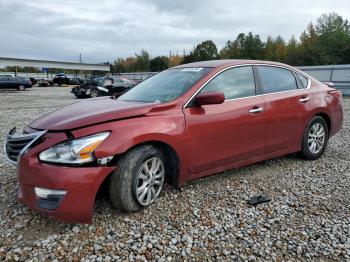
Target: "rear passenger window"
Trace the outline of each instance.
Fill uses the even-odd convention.
[[[217,76],[212,80],[202,89],[200,93],[217,92],[223,92],[225,95],[225,99],[227,100],[231,99],[247,97],[255,95],[255,82],[254,77],[253,70],[252,66],[242,66],[244,67],[239,67],[226,70]]]
[[[304,76],[297,73],[298,74],[296,74],[301,83],[303,87],[303,88],[307,88],[308,84],[308,79]]]
[[[263,94],[293,90],[297,90],[297,83],[295,78],[292,72],[286,69],[276,67],[266,66],[258,66],[258,73]]]

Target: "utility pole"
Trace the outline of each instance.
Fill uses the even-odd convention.
[[[79,63],[82,63],[82,55],[80,52],[79,57]],[[80,70],[79,73],[79,75],[82,74],[82,70]]]

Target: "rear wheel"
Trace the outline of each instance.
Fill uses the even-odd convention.
[[[305,158],[310,160],[314,160],[320,157],[324,153],[327,143],[329,137],[329,133],[328,126],[324,118],[318,116],[314,116],[311,120],[306,129],[303,136],[303,141],[301,155]]]
[[[112,204],[118,209],[125,212],[135,212],[154,203],[159,196],[163,187],[165,178],[165,158],[161,150],[151,145],[145,145],[136,148],[124,155],[119,162],[117,170],[113,173],[110,184],[110,196]]]
[[[25,86],[23,85],[19,85],[18,88],[19,91],[24,91],[25,90]]]

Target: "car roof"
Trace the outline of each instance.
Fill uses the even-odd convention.
[[[14,75],[12,74],[0,74],[0,76],[9,77],[14,77]]]
[[[199,67],[213,67],[213,68],[225,66],[243,65],[246,64],[265,64],[281,66],[286,67],[291,67],[291,66],[281,63],[270,61],[256,60],[236,59],[224,59],[220,60],[215,60],[203,61],[179,65],[172,68],[178,68]]]

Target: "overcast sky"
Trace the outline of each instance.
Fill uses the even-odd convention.
[[[275,36],[280,35],[287,39],[294,35],[299,36],[310,21],[314,22],[323,13],[335,12],[350,20],[350,0],[296,0],[292,1],[270,0],[142,0],[46,0],[0,0],[0,57],[9,57],[72,61],[79,61],[79,53],[82,53],[83,62],[96,62],[111,61],[118,57],[125,57],[138,53],[143,47],[153,55],[168,55],[169,51],[183,53],[183,50],[189,50],[202,41],[209,39],[213,40],[221,49],[229,39],[233,39],[241,32],[247,33],[251,31],[265,39],[269,35]]]

